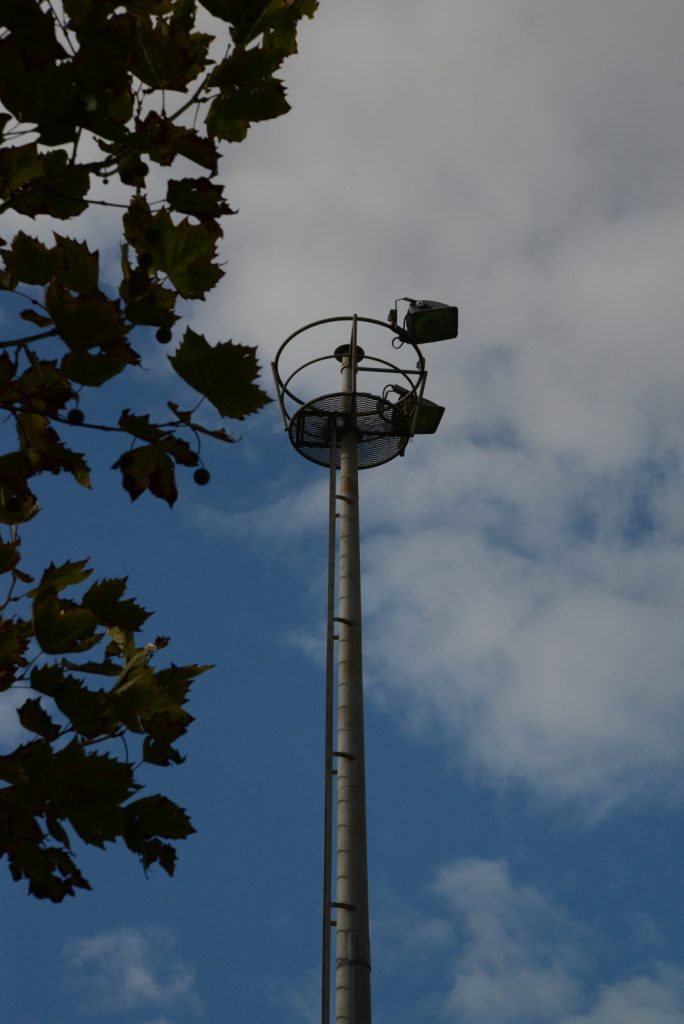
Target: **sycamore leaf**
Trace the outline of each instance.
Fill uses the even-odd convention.
[[[200,135],[194,130],[188,129],[179,139],[176,146],[179,155],[204,168],[215,174],[218,167],[218,149],[215,142]]]
[[[26,412],[34,412],[43,416],[56,416],[73,397],[73,392],[69,382],[54,361],[40,360],[35,356],[31,364],[15,382],[13,399],[19,403]]]
[[[284,85],[276,79],[264,79],[248,88],[231,87],[212,102],[206,120],[207,129],[210,134],[230,142],[238,142],[244,139],[248,131],[250,123],[276,118],[288,112],[290,107],[285,95]]]
[[[0,522],[9,525],[14,525],[30,521],[37,514],[39,506],[35,496],[25,482],[14,482],[1,479],[3,470],[11,456],[0,457]]]
[[[55,273],[58,281],[66,288],[82,294],[97,290],[99,278],[99,255],[97,251],[91,253],[86,244],[55,233],[56,246],[52,253],[54,253],[56,265]]]
[[[135,599],[124,599],[123,595],[126,590],[127,578],[118,579],[105,579],[94,583],[85,593],[82,600],[82,606],[94,612],[100,625],[107,627],[119,626],[133,632],[139,631],[150,616],[149,612],[136,603]]]
[[[18,212],[31,217],[43,214],[62,219],[67,219],[77,216],[87,208],[87,203],[84,198],[88,192],[90,183],[89,172],[82,166],[69,164],[67,152],[56,148],[38,156],[41,166],[37,177],[33,172],[33,164],[22,168],[24,174],[30,174],[29,180],[23,187],[11,190],[11,206]],[[2,151],[0,151],[0,177],[2,174]]]
[[[62,360],[61,366],[64,376],[75,383],[90,387],[98,387],[119,374],[129,365],[135,365],[139,364],[139,358],[125,340],[120,341],[109,344],[106,352],[95,353],[78,351],[69,352]]]
[[[86,568],[88,559],[73,562],[69,561],[57,566],[52,562],[42,574],[39,584],[34,590],[30,591],[28,596],[36,597],[42,589],[48,588],[55,592],[59,592],[67,587],[81,583],[92,575],[93,570]]]
[[[166,431],[162,429],[156,424],[150,422],[149,414],[139,415],[133,415],[128,408],[122,411],[119,419],[118,424],[121,429],[142,440],[153,443],[163,440],[166,435]]]
[[[126,333],[125,328],[117,302],[109,299],[100,291],[92,291],[85,295],[74,295],[62,285],[53,281],[45,291],[45,304],[58,332],[68,347],[73,351],[82,352],[120,341]]]
[[[176,211],[194,216],[201,220],[215,218],[235,213],[223,199],[223,186],[212,183],[210,179],[205,177],[175,180],[171,179],[167,185],[167,202]]]
[[[216,257],[216,235],[202,224],[193,225],[186,219],[175,225],[167,211],[160,211],[155,218],[155,227],[159,233],[158,239],[149,246],[159,270],[167,274],[171,282],[183,298],[192,299],[202,298],[224,276],[224,272],[213,263]]]
[[[64,471],[72,474],[79,484],[87,488],[91,487],[88,467],[82,455],[73,451],[60,442],[58,435],[50,425],[48,418],[36,413],[23,412],[16,417],[17,430],[20,438],[22,450],[29,462],[32,474],[47,471],[56,474]]]
[[[197,32],[188,32],[181,26],[167,23],[163,18],[155,21],[148,18],[139,20],[134,39],[135,54],[132,71],[144,83],[154,89],[168,89],[182,91],[203,71],[207,64],[207,54],[211,36]]]
[[[39,698],[33,698],[26,701],[18,710],[18,716],[22,726],[48,740],[54,740],[60,733],[60,728],[51,718],[42,706]]]
[[[162,795],[156,795],[137,799],[124,808],[128,819],[135,822],[136,827],[148,835],[158,836],[169,839],[184,839],[195,831],[186,812],[172,801]]]
[[[4,254],[6,268],[19,280],[28,284],[43,285],[48,283],[55,273],[56,257],[54,249],[49,249],[40,241],[20,231],[12,241],[12,248]]]
[[[209,84],[222,90],[231,87],[246,87],[264,78],[272,76],[282,63],[283,57],[277,51],[258,48],[245,49],[241,47],[236,47],[229,56],[216,66],[212,71],[209,78]]]
[[[177,498],[174,465],[172,460],[161,445],[149,444],[140,446],[123,453],[113,466],[121,471],[123,487],[134,502],[148,488],[153,495],[164,499],[171,507]]]
[[[53,699],[60,712],[66,717],[76,733],[88,739],[102,735],[110,735],[116,732],[121,723],[107,692],[103,690],[91,691],[76,677],[64,671],[62,665],[53,664],[33,668],[31,675],[31,685],[33,690]],[[64,665],[70,664],[64,659]]]
[[[204,337],[187,328],[182,342],[174,356],[169,357],[171,364],[182,379],[211,402],[222,416],[240,420],[272,401],[254,382],[259,372],[254,348],[235,344],[229,341],[210,346]]]
[[[10,572],[15,568],[19,561],[20,557],[18,549],[19,540],[8,542],[0,541],[0,574]]]
[[[33,612],[33,626],[37,642],[45,653],[56,654],[84,651],[95,645],[102,638],[97,632],[97,619],[93,612],[69,602],[59,600],[52,591],[40,592],[34,601]]]
[[[8,620],[0,620],[0,692],[9,689],[16,681],[17,670],[25,665],[24,654],[28,646],[28,639],[26,635],[26,631],[17,624]]]
[[[30,183],[34,182],[42,176],[43,164],[36,143],[29,143],[18,147],[3,147],[0,151],[0,196],[8,197]]]

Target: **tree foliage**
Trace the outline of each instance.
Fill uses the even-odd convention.
[[[67,474],[81,487],[91,487],[88,457],[70,446],[104,431],[121,438],[123,449],[113,465],[132,501],[146,492],[172,505],[177,500],[177,467],[193,469],[198,484],[209,480],[200,451],[203,438],[232,442],[227,430],[201,418],[208,402],[219,417],[241,420],[270,401],[257,383],[259,368],[253,347],[207,338],[186,324],[169,363],[194,394],[186,409],[167,401],[168,415],[155,423],[149,412],[125,408],[110,423],[102,420],[106,385],[140,366],[146,345],[171,342],[187,301],[202,300],[224,275],[219,256],[223,220],[233,214],[218,177],[222,143],[242,141],[253,123],[278,117],[290,109],[278,71],[295,49],[298,24],[315,13],[316,0],[3,0],[0,16],[0,211],[21,225],[10,240],[0,239],[0,285],[23,327],[0,339],[0,409],[14,436],[0,456],[0,575],[6,584],[0,603],[0,690],[27,689],[17,715],[28,740],[0,759],[0,856],[6,856],[14,879],[27,878],[31,894],[57,901],[89,885],[75,862],[76,840],[99,847],[121,839],[147,868],[156,863],[172,874],[176,855],[173,843],[193,832],[187,813],[164,795],[141,795],[140,768],[181,763],[177,742],[193,720],[185,708],[190,685],[206,666],[155,666],[167,639],[139,640],[149,614],[125,594],[126,579],[93,580],[84,559],[49,566],[34,578],[21,560],[21,527],[39,513],[40,475]],[[91,239],[67,234],[60,222],[75,221],[94,204],[108,209],[121,226],[119,281],[103,271]]]

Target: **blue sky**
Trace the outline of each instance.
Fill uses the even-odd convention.
[[[377,1024],[684,1024],[684,910],[681,884],[684,636],[683,314],[684,12],[676,0],[545,0],[322,1],[318,16],[301,31],[300,54],[285,67],[292,113],[257,129],[223,159],[227,198],[241,212],[226,225],[227,278],[192,317],[196,330],[257,345],[265,367],[284,337],[315,318],[356,313],[382,319],[398,296],[414,294],[460,305],[461,339],[427,349],[429,396],[447,407],[438,435],[414,440],[405,458],[361,475],[373,1001]],[[196,683],[186,764],[158,778],[191,813],[199,833],[182,846],[176,879],[143,876],[127,852],[88,852],[83,864],[95,890],[57,908],[34,902],[1,876],[0,1005],[7,1024],[267,1024],[313,1024],[318,1018],[321,855],[326,474],[291,450],[273,406],[240,427],[241,445],[207,451],[212,483],[200,490],[187,477],[173,512],[144,497],[134,507],[107,472],[113,458],[103,446],[93,458],[96,489],[87,495],[60,481],[46,480],[41,498],[46,510],[25,532],[36,561],[90,555],[97,575],[129,574],[131,592],[156,613],[150,628],[172,636],[174,661],[211,661],[218,667]],[[145,367],[120,400],[139,411],[174,397],[164,351],[150,339]],[[74,232],[114,256],[116,227],[97,209]],[[19,736],[9,704],[0,705],[0,740],[7,746]],[[3,235],[27,224],[8,218]]]

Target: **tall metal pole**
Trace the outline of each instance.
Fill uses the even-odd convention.
[[[328,542],[327,610],[325,722],[324,779],[323,899],[322,904],[322,995],[321,1024],[330,1024],[330,959],[331,935],[333,794],[334,676],[335,604],[337,476],[337,455],[338,449],[336,424],[331,422],[331,455],[329,473],[329,519]]]
[[[337,792],[336,909],[336,989],[335,1024],[371,1024],[369,915],[368,902],[362,661],[357,433],[355,407],[357,348],[357,320],[354,316],[350,349],[342,358],[342,391],[349,396],[348,428],[340,435],[339,520],[339,566],[338,573],[339,609],[338,682]]]

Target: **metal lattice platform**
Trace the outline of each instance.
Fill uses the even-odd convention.
[[[354,432],[357,437],[358,469],[372,468],[390,461],[404,451],[410,437],[411,420],[408,412],[376,395],[356,392],[352,394],[336,393],[322,396],[302,406],[294,415],[289,424],[289,436],[293,445],[302,456],[319,465],[330,467],[333,433],[337,435],[336,466],[340,466],[339,438],[345,433]]]

